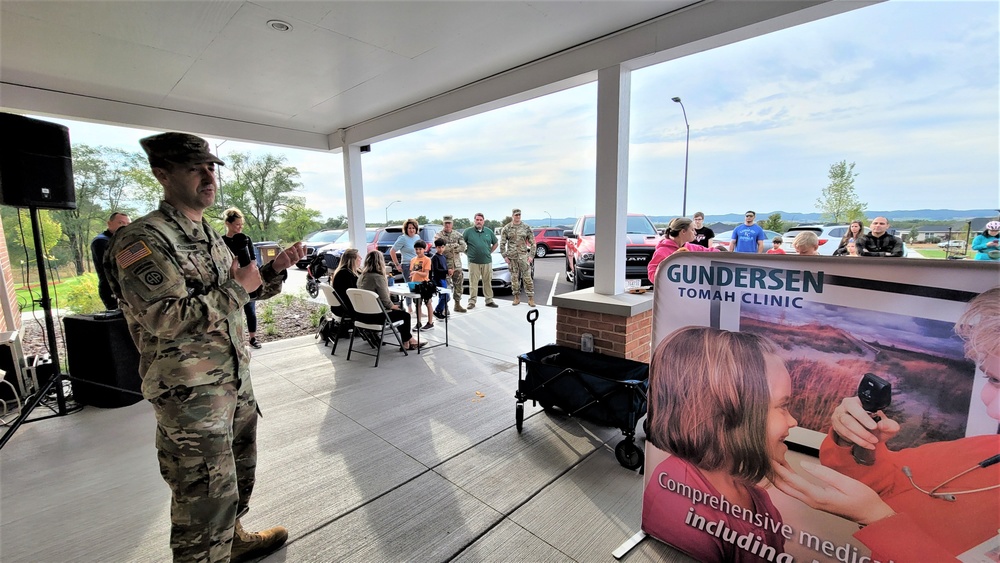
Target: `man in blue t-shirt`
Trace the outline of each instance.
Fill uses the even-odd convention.
[[[735,228],[733,232],[729,247],[730,251],[746,253],[762,253],[766,236],[762,228],[754,223],[756,214],[752,210],[745,213],[745,223]]]

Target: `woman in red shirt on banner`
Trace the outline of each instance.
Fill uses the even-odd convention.
[[[825,467],[814,468],[814,475],[829,486],[815,485],[780,470],[777,485],[781,490],[815,508],[848,494],[843,486],[848,476],[874,489],[892,510],[888,516],[874,521],[853,535],[872,550],[874,556],[892,557],[896,562],[996,560],[1000,544],[1000,437],[995,433],[927,444],[897,451],[888,450],[884,444],[899,432],[900,426],[880,411],[877,419],[863,409],[858,397],[848,397],[833,411],[831,432],[820,447],[820,460]],[[1000,420],[1000,298],[1000,288],[994,288],[976,297],[956,324],[955,331],[965,342],[966,356],[976,362],[977,369],[987,380],[980,394],[990,417]],[[874,465],[860,465],[851,454],[855,444],[874,451]]]

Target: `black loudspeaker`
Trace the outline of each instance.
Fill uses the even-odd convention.
[[[71,315],[63,318],[69,370],[74,398],[78,403],[104,408],[125,407],[141,400],[141,380],[138,373],[139,354],[132,340],[124,317],[97,318],[93,315]],[[87,383],[92,382],[117,388],[118,390]]]
[[[51,209],[76,209],[71,152],[68,128],[57,124],[8,113],[0,113],[0,203],[16,207],[31,207]]]

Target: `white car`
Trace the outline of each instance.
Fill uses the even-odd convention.
[[[511,291],[511,276],[508,265],[498,249],[491,254],[492,264],[492,278],[491,287],[495,290]],[[464,277],[463,284],[464,292],[468,294],[468,289],[470,281],[470,274],[468,266],[468,258],[466,254],[462,252],[461,261]],[[534,278],[534,261],[531,264],[531,274]]]
[[[966,245],[966,241],[962,240],[954,239],[953,240],[945,241],[938,243],[938,247],[943,248],[964,248]]]

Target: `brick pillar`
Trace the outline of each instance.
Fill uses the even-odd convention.
[[[7,331],[20,330],[21,326],[20,312],[17,306],[14,278],[12,271],[3,227],[0,224],[0,274],[3,278],[0,287],[5,295],[0,296],[0,300],[4,300],[3,305],[0,309],[0,332]]]
[[[652,320],[652,311],[648,310],[631,317],[582,310],[563,307],[557,309],[556,336],[556,344],[579,350],[581,334],[588,333],[593,334],[595,351],[610,356],[623,358],[648,363],[650,358],[650,348]]]

